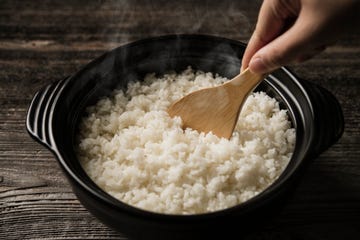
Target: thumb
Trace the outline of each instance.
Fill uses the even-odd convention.
[[[277,0],[267,0],[262,3],[259,13],[258,19],[255,30],[252,35],[245,50],[242,60],[242,64],[241,68],[243,70],[249,66],[249,62],[257,51],[269,43],[284,32],[288,27],[289,23],[293,22],[293,21],[299,14],[301,8],[300,4],[300,0],[287,1]]]
[[[316,22],[312,16],[306,16],[303,14],[300,15],[293,25],[285,32],[260,49],[254,54],[249,63],[249,69],[253,72],[261,74],[268,73],[282,66],[301,62],[306,60],[323,50],[325,45],[320,42],[318,29],[322,28]]]

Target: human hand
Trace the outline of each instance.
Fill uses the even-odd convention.
[[[268,73],[284,65],[302,62],[312,57],[322,51],[329,45],[334,43],[342,35],[351,28],[351,24],[358,28],[358,21],[360,13],[359,0],[264,0],[259,13],[258,19],[254,33],[250,39],[242,60],[242,70],[248,67],[252,71],[259,74]]]

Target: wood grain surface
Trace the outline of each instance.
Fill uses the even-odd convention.
[[[27,1],[0,0],[0,239],[126,239],[123,235],[108,228],[89,213],[77,200],[52,154],[30,138],[25,129],[26,112],[33,95],[41,87],[74,73],[91,60],[108,50],[133,40],[170,33],[200,33],[216,35],[243,41],[247,41],[254,27],[261,1],[165,1],[161,0],[93,1],[60,0],[56,1]],[[303,64],[291,67],[299,76],[322,85],[334,94],[342,105],[346,124],[343,136],[337,143],[313,161],[293,196],[273,221],[242,239],[360,239],[360,69],[360,35],[358,31],[347,36],[315,58]]]

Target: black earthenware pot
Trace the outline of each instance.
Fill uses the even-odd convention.
[[[82,70],[67,78],[50,85],[36,93],[29,108],[27,118],[27,129],[32,137],[53,152],[81,203],[94,215],[106,224],[132,238],[163,239],[181,239],[222,236],[233,234],[238,237],[259,227],[262,221],[268,221],[276,212],[299,178],[306,164],[337,141],[342,134],[344,125],[341,108],[334,96],[324,89],[311,83],[298,78],[285,68],[281,68],[267,77],[256,89],[264,91],[279,101],[282,108],[287,109],[293,125],[296,129],[296,145],[291,161],[278,180],[260,194],[246,202],[227,209],[211,213],[192,215],[173,215],[159,214],[134,208],[115,199],[103,191],[92,182],[81,167],[74,151],[77,124],[86,106],[94,103],[102,96],[107,95],[115,88],[124,88],[129,81],[141,80],[146,73],[153,72],[161,74],[169,70],[182,71],[188,66],[204,71],[217,73],[230,79],[239,73],[241,59],[246,45],[237,41],[217,37],[200,35],[171,35],[137,41],[117,48],[103,55],[87,65]]]

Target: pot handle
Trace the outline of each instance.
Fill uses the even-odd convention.
[[[52,138],[52,120],[54,109],[55,104],[54,104],[57,100],[65,85],[69,78],[70,77],[65,78],[65,79],[58,81],[46,86],[37,92],[34,96],[29,107],[27,114],[26,123],[26,127],[28,132],[34,139],[53,151],[54,147],[54,142]]]
[[[312,155],[317,156],[323,152],[338,141],[342,135],[344,130],[344,119],[342,110],[340,104],[333,94],[324,88],[308,81],[304,81],[308,93],[313,107],[314,116],[315,130],[313,145],[313,150]]]

